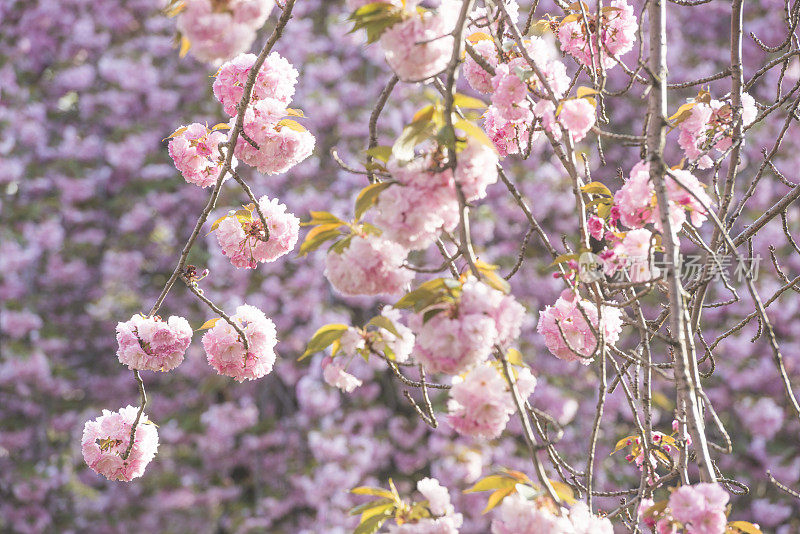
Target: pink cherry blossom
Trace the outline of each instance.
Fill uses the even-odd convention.
[[[122,458],[130,442],[130,434],[139,409],[133,406],[128,406],[114,413],[104,409],[101,416],[85,423],[81,443],[82,454],[87,465],[93,470],[111,480],[128,481],[142,476],[146,467],[155,456],[158,446],[158,433],[155,425],[151,424],[145,413],[142,415],[136,428],[133,445],[126,459]]]
[[[535,501],[530,501],[516,493],[505,498],[500,505],[495,513],[495,517],[491,524],[491,534],[572,534],[573,530],[572,524],[568,518],[555,515],[545,508],[539,508]]]
[[[281,103],[284,107],[289,105],[294,94],[298,76],[298,72],[291,63],[276,52],[272,52],[265,60],[256,76],[251,96],[250,106],[264,99],[272,99]],[[257,58],[255,54],[241,54],[234,59],[223,64],[217,72],[213,86],[213,93],[223,106],[226,113],[232,117],[237,114],[237,106],[242,99],[247,79]]]
[[[287,110],[280,101],[270,98],[266,98],[257,102],[245,112],[243,131],[256,146],[240,136],[237,141],[234,153],[243,162],[255,168],[260,172],[266,174],[279,174],[287,171],[311,155],[315,145],[315,137],[308,131],[297,123],[287,124],[281,118],[287,115]]]
[[[192,183],[204,188],[214,185],[218,178],[225,159],[219,149],[219,144],[227,141],[227,135],[221,131],[211,131],[204,124],[194,123],[178,130],[179,133],[170,140],[168,148],[169,154],[178,170],[187,182]],[[235,157],[233,163],[235,167]]]
[[[147,317],[140,314],[134,314],[129,321],[117,323],[116,336],[118,344],[117,355],[121,363],[130,369],[160,371],[168,371],[174,369],[183,361],[185,352],[191,341],[192,329],[187,320],[177,316],[172,316],[165,322],[159,317]]]
[[[362,381],[351,374],[346,372],[344,364],[341,359],[332,360],[329,356],[322,361],[323,371],[323,377],[326,383],[334,387],[338,388],[347,393],[351,392],[358,387],[362,385]]]
[[[565,361],[579,361],[585,365],[589,364],[599,343],[583,315],[588,316],[593,328],[598,329],[598,313],[595,304],[581,298],[571,290],[565,290],[553,306],[547,306],[540,314],[537,330],[544,338],[545,344],[552,354]],[[613,344],[618,340],[622,327],[621,309],[604,305],[602,312],[602,327],[606,343]]]
[[[591,30],[587,31],[582,12],[578,12],[567,21],[562,23],[559,27],[557,35],[563,51],[569,53],[584,65],[598,68],[602,65],[603,69],[609,69],[615,66],[620,56],[625,54],[631,50],[636,39],[636,34],[638,26],[633,7],[627,4],[626,0],[612,0],[610,7],[602,13],[599,25],[601,29],[600,43],[603,49],[598,48],[597,24],[597,15],[593,13],[585,13]],[[591,34],[587,41],[587,33]]]
[[[381,315],[391,320],[396,332],[399,336],[383,328],[379,328],[380,340],[373,343],[376,350],[382,351],[389,350],[393,356],[394,360],[401,363],[407,361],[413,350],[415,342],[415,335],[411,329],[401,323],[401,311],[390,306],[385,306],[381,311]]]
[[[606,518],[594,515],[584,502],[579,501],[572,505],[569,512],[569,518],[572,525],[574,534],[614,534],[614,529],[610,520]]]
[[[443,71],[450,60],[454,44],[452,33],[455,27],[461,3],[456,0],[442,0],[436,11],[425,10],[422,14],[416,11],[417,2],[406,2],[407,18],[387,29],[381,37],[380,43],[385,53],[386,61],[402,81],[423,81]]]
[[[578,142],[582,140],[595,123],[595,107],[586,98],[579,98],[563,101],[559,115],[559,120],[571,134],[574,141]]]
[[[325,259],[326,266],[324,274],[336,290],[343,295],[395,295],[402,292],[414,277],[414,272],[402,267],[408,251],[402,246],[379,236],[371,235],[354,235],[349,244],[341,253],[334,250],[329,251]]]
[[[428,502],[427,506],[433,517],[426,517],[412,520],[401,525],[389,525],[389,533],[394,534],[458,534],[458,528],[463,524],[463,518],[461,514],[456,513],[451,503],[449,491],[434,478],[423,478],[417,482],[417,489],[424,499]]]
[[[216,324],[203,335],[202,342],[209,363],[219,374],[231,377],[239,382],[261,378],[272,370],[276,357],[274,348],[277,343],[275,324],[256,307],[244,304],[238,307],[235,314],[231,318],[245,334],[248,345],[247,351],[236,330],[224,319],[217,320]]]
[[[604,258],[604,273],[610,276],[621,269],[627,280],[638,283],[647,282],[660,275],[660,270],[653,265],[654,251],[653,233],[646,229],[642,228],[626,232],[625,236],[612,247],[611,253]]]
[[[508,63],[504,63],[497,66],[492,82],[494,92],[492,94],[492,104],[503,118],[512,122],[522,122],[529,121],[532,116],[530,104],[527,100],[528,88],[515,69],[524,67],[524,60],[518,58]]]
[[[257,30],[263,25],[274,6],[274,0],[232,0],[222,3],[211,0],[185,0],[183,10],[177,15],[177,27],[179,32],[191,42],[191,54],[205,61],[214,62],[228,59],[250,47],[255,39]]]
[[[505,156],[519,153],[525,151],[530,143],[538,137],[538,133],[534,131],[532,135],[527,122],[516,122],[509,121],[502,117],[496,107],[493,105],[489,107],[484,115],[484,120],[483,127],[487,134],[494,144],[500,156]]]
[[[470,137],[465,148],[457,156],[457,163],[454,176],[456,184],[460,187],[468,202],[484,198],[488,186],[496,183],[498,176],[497,168],[498,160],[497,153],[490,147]]]
[[[508,422],[510,415],[516,411],[514,400],[505,380],[496,367],[488,363],[483,363],[470,370],[463,379],[456,377],[450,393],[448,423],[460,434],[482,439],[494,439],[500,435]],[[517,386],[524,401],[532,394],[537,380],[526,367],[518,371]]]
[[[294,215],[286,211],[286,206],[277,200],[262,196],[259,200],[259,207],[267,222],[269,233],[268,240],[264,240],[263,225],[255,208],[244,221],[234,213],[229,215],[220,222],[216,230],[217,239],[224,255],[228,257],[233,265],[240,268],[255,268],[258,263],[273,262],[293,249],[298,239],[300,220]]]
[[[472,88],[481,93],[489,93],[493,91],[492,79],[492,75],[481,67],[472,57],[470,54],[466,54],[463,66],[463,72],[466,79]],[[476,42],[473,46],[474,50],[493,67],[497,67],[499,61],[495,47],[491,40],[483,39]]]

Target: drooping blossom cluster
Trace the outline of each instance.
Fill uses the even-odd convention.
[[[563,291],[553,306],[548,305],[540,312],[537,330],[543,337],[548,350],[558,358],[567,361],[579,361],[585,365],[589,364],[600,345],[593,331],[602,327],[603,338],[607,344],[616,344],[622,329],[622,310],[616,307],[603,305],[601,323],[598,327],[598,311],[595,304],[581,298],[574,290],[568,289]]]
[[[377,330],[378,338],[372,342],[373,348],[376,350],[385,352],[389,355],[397,362],[402,363],[408,360],[412,353],[415,342],[415,336],[412,330],[401,322],[401,311],[390,306],[385,306],[381,311],[381,315],[391,321],[395,331],[393,332],[381,327]]]
[[[448,403],[449,414],[448,423],[460,434],[482,439],[495,439],[502,433],[510,417],[516,410],[515,401],[505,379],[494,365],[484,362],[471,369],[463,378],[455,377]],[[516,385],[523,403],[533,392],[536,380],[528,368],[520,368],[516,378]]]
[[[593,515],[584,502],[576,502],[569,510],[561,509],[560,516],[544,506],[539,506],[536,501],[528,501],[519,492],[503,499],[491,525],[491,534],[613,534],[614,530],[612,524],[609,519]]]
[[[654,185],[650,179],[649,163],[641,161],[632,168],[629,179],[625,183],[616,193],[614,198],[619,210],[620,222],[630,228],[639,228],[651,222],[657,230],[661,232],[661,225]],[[676,233],[687,219],[697,228],[707,219],[706,209],[702,206],[710,206],[714,203],[707,193],[702,183],[689,171],[681,169],[671,169],[665,178],[668,201],[670,222]]]
[[[246,350],[238,332],[224,319],[219,320],[203,335],[202,342],[209,363],[219,374],[231,377],[239,382],[261,378],[272,370],[276,357],[274,348],[277,343],[275,324],[258,308],[246,304],[238,307],[231,319],[244,332],[248,346]]]
[[[733,109],[729,98],[725,101],[713,99],[706,92],[702,97],[689,102],[686,106],[691,108],[685,111],[686,117],[680,117],[678,143],[688,160],[697,163],[698,168],[703,169],[710,168],[713,164],[713,158],[707,153],[713,149],[723,153],[731,147],[734,121]],[[754,98],[749,93],[742,93],[740,119],[743,127],[747,127],[754,122],[758,114]]]
[[[463,151],[457,154],[457,165],[455,170],[438,168],[439,152],[429,152],[403,165],[394,158],[389,161],[388,168],[393,178],[399,182],[381,193],[376,206],[374,222],[383,232],[383,236],[402,245],[410,250],[426,249],[444,231],[452,231],[458,223],[459,217],[458,197],[456,187],[460,187],[467,201],[474,201],[485,197],[487,187],[497,181],[497,154],[489,147],[470,138]]]
[[[118,344],[117,356],[122,364],[133,370],[169,371],[175,368],[183,361],[185,352],[191,341],[192,329],[187,320],[182,317],[172,316],[166,321],[157,316],[151,317],[135,314],[129,321],[117,323],[116,336]]]
[[[340,252],[331,249],[326,256],[324,274],[336,290],[343,295],[396,295],[401,293],[414,277],[414,272],[402,267],[408,251],[402,245],[386,239],[382,236],[368,235],[354,235],[345,249]]]
[[[656,245],[652,231],[643,228],[627,231],[621,239],[615,239],[610,247],[601,253],[604,263],[604,271],[606,275],[610,276],[621,270],[629,281],[637,283],[647,282],[658,277],[661,273],[660,269],[655,266],[654,255]]]
[[[285,172],[309,156],[315,145],[315,137],[296,121],[286,118],[292,114],[300,116],[300,112],[291,112],[287,107],[294,93],[298,74],[291,64],[274,51],[267,58],[256,75],[252,99],[244,114],[243,135],[238,138],[234,153],[240,160],[265,174],[277,174]],[[254,54],[242,54],[221,66],[213,86],[215,96],[222,103],[226,113],[234,117],[249,74],[257,58]],[[236,119],[231,119],[232,127]]]
[[[488,359],[496,345],[503,347],[512,342],[519,334],[524,315],[524,308],[510,295],[506,295],[471,276],[463,285],[458,303],[450,303],[432,316],[422,313],[412,315],[409,325],[416,334],[415,358],[431,373],[440,372],[457,375]]]
[[[417,481],[417,490],[428,502],[427,507],[432,515],[406,522],[389,525],[388,532],[392,534],[457,534],[463,522],[462,514],[456,513],[451,501],[449,491],[434,478],[425,478]]]
[[[454,39],[451,34],[454,31],[461,3],[456,0],[442,0],[435,11],[427,10],[418,11],[419,0],[410,0],[405,2],[405,19],[388,28],[381,36],[380,43],[385,53],[386,61],[402,81],[423,81],[443,71],[447,66],[451,58],[454,45]]]
[[[684,485],[674,490],[669,498],[665,508],[655,507],[652,499],[644,499],[640,504],[638,515],[640,521],[655,532],[661,532],[673,533],[680,532],[704,534],[724,534],[727,530],[727,518],[726,509],[729,499],[728,493],[718,483],[699,483],[694,485]]]
[[[273,262],[293,249],[298,239],[300,222],[296,216],[286,211],[286,206],[275,199],[270,199],[265,195],[259,199],[259,207],[267,223],[268,236],[264,231],[261,219],[255,208],[248,210],[249,214],[233,212],[219,222],[216,232],[217,239],[224,255],[228,257],[233,265],[240,268],[255,268],[258,263]]]
[[[127,457],[123,459],[130,442],[131,430],[139,409],[130,405],[115,412],[103,410],[102,415],[85,423],[81,443],[82,454],[87,465],[93,470],[111,480],[126,481],[142,476],[146,467],[155,456],[158,446],[158,433],[155,425],[151,424],[146,415],[142,414],[136,429],[133,444]]]
[[[214,185],[218,178],[225,159],[219,148],[220,144],[227,141],[227,134],[219,130],[213,131],[201,123],[193,123],[179,129],[173,134],[168,147],[169,154],[178,170],[187,182],[192,183],[204,188]],[[232,167],[236,164],[236,158],[232,158]]]
[[[599,16],[595,13],[581,12],[579,8],[562,20],[558,27],[557,36],[563,51],[572,55],[583,65],[598,68],[609,69],[616,65],[620,57],[631,50],[635,41],[638,27],[637,20],[632,6],[628,5],[627,0],[612,0],[610,5],[603,7]],[[598,47],[598,27],[600,44]]]
[[[323,373],[323,377],[326,383],[332,386],[340,389],[346,393],[350,393],[356,388],[362,385],[362,381],[345,370],[345,364],[341,358],[336,360],[327,357],[322,361]]]
[[[250,48],[255,39],[257,31],[263,26],[275,4],[274,0],[182,0],[180,10],[177,15],[177,27],[183,38],[187,39],[191,47],[191,53],[200,59],[212,63],[226,60]]]

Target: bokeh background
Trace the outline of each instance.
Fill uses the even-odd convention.
[[[159,424],[160,452],[143,477],[129,484],[108,482],[84,467],[78,445],[83,423],[105,409],[137,404],[136,383],[115,357],[114,324],[152,306],[205,202],[207,192],[184,182],[171,164],[163,139],[183,123],[222,121],[225,116],[209,90],[215,67],[177,56],[174,22],[161,14],[159,0],[3,0],[0,4],[0,440],[0,530],[4,532],[350,532],[354,523],[345,510],[356,502],[346,491],[359,484],[383,484],[389,475],[404,489],[423,476],[434,475],[451,488],[467,534],[487,531],[483,495],[460,495],[460,491],[497,466],[528,469],[518,428],[512,422],[507,437],[488,444],[457,438],[443,422],[435,432],[419,421],[384,366],[364,364],[354,372],[368,382],[347,397],[323,383],[318,359],[294,362],[315,329],[329,322],[360,324],[385,300],[339,298],[323,277],[323,252],[299,259],[293,255],[253,271],[235,270],[220,253],[211,235],[196,245],[189,262],[212,272],[202,285],[210,297],[228,310],[245,301],[263,309],[277,324],[279,362],[269,377],[242,385],[215,374],[206,363],[197,335],[184,364],[168,374],[143,373],[151,401],[147,413]],[[364,177],[341,171],[328,154],[334,146],[349,163],[362,159],[371,107],[390,75],[377,47],[365,48],[362,34],[348,35],[345,6],[339,1],[301,0],[277,50],[302,72],[293,105],[304,109],[318,145],[313,157],[282,176],[247,175],[256,194],[281,198],[298,217],[318,209],[349,217],[355,192],[365,185]],[[750,343],[756,324],[720,344],[707,390],[734,439],[734,454],[720,459],[722,472],[749,485],[750,495],[735,498],[733,518],[757,521],[767,532],[798,533],[800,506],[764,481],[768,469],[790,486],[800,482],[799,425],[787,409],[769,349],[763,342]],[[567,459],[581,465],[595,407],[596,369],[555,360],[535,335],[536,311],[553,302],[563,286],[547,269],[546,253],[534,242],[522,272],[514,278],[514,292],[531,312],[520,343],[526,361],[540,378],[532,402],[567,426],[559,448]],[[715,0],[696,9],[670,5],[670,79],[682,81],[718,72],[728,64],[729,2]],[[556,242],[576,232],[567,176],[541,145],[525,164],[508,160],[505,164]],[[481,257],[509,268],[514,262],[527,222],[500,185],[494,185],[487,201],[475,210],[474,235]],[[609,491],[638,484],[638,471],[620,455],[608,456],[616,440],[634,432],[624,397],[619,389],[609,397],[600,440],[597,487]],[[770,309],[791,377],[800,385],[800,299],[791,291]],[[763,258],[758,284],[766,295],[780,285],[766,259],[772,244],[790,279],[800,270],[800,260],[775,220],[756,239],[754,252]],[[745,3],[746,27],[771,45],[784,39],[783,1],[751,0]],[[390,140],[425,99],[425,87],[401,84],[380,120],[384,137]],[[636,85],[630,95],[611,104],[608,129],[629,133],[641,131],[642,87]],[[786,116],[784,111],[757,128],[748,142],[741,176],[751,177],[758,167],[761,148],[771,145]],[[594,178],[618,188],[617,167],[627,170],[639,159],[636,150],[607,143],[605,167],[593,156]],[[210,316],[183,287],[175,286],[160,313],[185,315],[196,329]],[[706,338],[734,324],[752,309],[745,297],[741,303],[706,311]],[[792,180],[800,164],[800,138],[794,121],[775,163]],[[768,173],[744,219],[751,219],[789,189]],[[673,407],[668,384],[657,397],[656,428],[669,433]],[[745,37],[745,80],[769,57]],[[752,92],[757,100],[774,100],[778,71],[766,75]],[[219,200],[219,214],[246,200],[230,183]],[[796,57],[782,79],[787,91],[800,76]],[[789,211],[789,231],[800,238],[800,207]],[[673,96],[669,107],[676,107],[697,88]],[[724,82],[711,85],[716,97],[729,90]],[[612,497],[599,503],[606,511],[620,503]],[[620,68],[610,86],[622,87]],[[442,413],[445,397],[434,399]]]

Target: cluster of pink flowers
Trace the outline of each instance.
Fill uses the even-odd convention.
[[[265,99],[276,100],[285,106],[289,105],[294,94],[298,76],[298,72],[291,63],[276,52],[272,52],[265,60],[256,77],[251,96],[251,105]],[[253,65],[258,57],[253,54],[241,54],[222,65],[216,74],[213,86],[213,91],[215,96],[223,106],[226,113],[234,117],[237,113],[237,107],[244,94],[244,87]]]
[[[660,275],[660,269],[654,265],[654,259],[655,245],[652,232],[644,228],[639,228],[625,233],[624,237],[615,241],[612,246],[601,254],[604,261],[604,273],[610,276],[619,270],[623,270],[629,281],[639,283],[647,282]]]
[[[616,193],[614,198],[619,210],[620,221],[629,228],[639,228],[651,222],[657,230],[662,230],[654,186],[650,180],[649,163],[643,161],[636,164],[631,170],[630,177]],[[688,171],[679,169],[670,170],[666,178],[666,183],[670,221],[676,233],[687,219],[696,227],[700,226],[707,218],[706,210],[703,206],[711,206],[713,202],[700,181]]]
[[[440,484],[436,478],[425,478],[418,481],[417,489],[428,502],[427,507],[433,517],[425,517],[401,524],[389,525],[388,534],[458,534],[458,529],[462,526],[463,517],[460,513],[456,513],[451,503],[450,496],[448,490]]]
[[[637,26],[637,20],[632,7],[624,0],[612,0],[611,4],[603,8],[599,17],[599,21],[596,13],[586,13],[588,28],[584,22],[583,14],[579,11],[568,16],[559,26],[557,35],[563,51],[569,53],[584,65],[607,69],[612,68],[620,57],[631,50],[636,39]],[[598,24],[600,28],[600,42],[603,50],[599,50],[597,28]]]
[[[192,54],[205,61],[212,62],[224,61],[249,48],[255,39],[257,31],[263,26],[274,6],[274,0],[184,0],[184,7],[178,14],[177,27],[180,32],[191,44]]]
[[[504,499],[499,507],[497,517],[492,521],[491,528],[492,534],[614,534],[613,524],[608,519],[593,515],[585,503],[578,502],[573,505],[569,511],[562,509],[560,515],[556,515],[546,508],[539,506],[536,501],[530,501],[517,493]]]
[[[465,78],[472,88],[481,93],[487,94],[492,92],[494,88],[492,81],[492,75],[483,68],[473,59],[471,55],[467,54],[462,67]],[[492,67],[497,68],[499,60],[494,43],[488,39],[481,39],[474,43],[473,48]]]
[[[255,268],[259,262],[272,262],[291,251],[297,242],[300,222],[296,216],[286,211],[286,206],[275,199],[269,199],[266,195],[259,198],[259,207],[266,220],[269,234],[266,240],[262,222],[257,212],[252,210],[249,217],[240,218],[235,212],[221,220],[215,232],[224,256],[228,257],[233,265],[240,268]]]
[[[324,274],[336,290],[343,295],[395,295],[402,292],[414,277],[414,272],[403,267],[407,251],[402,245],[375,235],[353,235],[348,246],[340,253],[331,249],[326,257]]]
[[[525,45],[525,50],[545,77],[543,82],[532,70],[526,59],[518,53],[507,63],[498,64],[495,68],[495,75],[491,78],[492,104],[486,114],[486,122],[484,126],[501,154],[512,154],[520,151],[520,144],[527,145],[521,142],[532,135],[528,132],[532,127],[532,121],[537,117],[549,132],[554,122],[555,107],[549,99],[543,98],[537,103],[533,98],[532,89],[536,94],[549,96],[548,87],[555,98],[562,98],[569,87],[570,82],[565,66],[555,54],[553,47],[544,38],[532,37]],[[578,121],[576,116],[575,120],[570,120],[570,125],[576,126],[576,136],[586,120]],[[489,54],[490,50],[483,44],[482,54]],[[498,58],[487,60],[492,64],[497,63]],[[476,63],[470,70],[481,69]],[[590,114],[593,122],[594,108]]]
[[[524,316],[524,308],[513,298],[471,277],[463,285],[459,302],[450,305],[426,320],[424,311],[411,317],[410,325],[417,335],[415,357],[429,372],[441,372],[456,375],[466,371],[489,357],[495,345],[506,346],[518,336]]]
[[[595,107],[588,99],[582,98],[576,98],[563,101],[558,118],[561,123],[570,133],[575,142],[581,141],[596,122]]]
[[[668,533],[683,532],[701,534],[725,534],[727,523],[726,506],[729,500],[729,494],[717,483],[699,483],[691,486],[682,486],[672,492],[666,508],[662,512],[654,513],[646,513],[654,504],[652,499],[643,499],[640,505],[638,514],[641,522],[658,533]]]
[[[373,347],[379,351],[383,351],[392,356],[394,360],[401,363],[407,361],[413,350],[415,342],[415,335],[411,329],[401,323],[401,311],[390,306],[385,306],[381,311],[381,315],[389,319],[393,325],[397,335],[383,328],[376,330],[380,337],[373,341]]]
[[[204,334],[202,341],[209,363],[219,374],[231,377],[240,382],[261,378],[272,370],[276,357],[274,348],[277,343],[275,324],[258,308],[246,304],[238,307],[235,314],[231,318],[244,333],[248,344],[247,351],[234,327],[223,319],[218,320],[215,325]]]
[[[591,302],[583,299],[571,289],[566,289],[553,306],[548,305],[540,314],[537,330],[543,337],[548,350],[558,358],[567,361],[579,361],[585,365],[589,364],[599,344],[592,329],[598,330],[598,308]],[[607,344],[614,344],[619,338],[622,328],[622,312],[618,307],[602,306],[602,333]],[[591,323],[590,327],[585,318],[587,317]]]
[[[192,183],[204,188],[214,185],[218,178],[225,159],[219,148],[219,144],[227,142],[227,135],[221,131],[213,131],[203,124],[199,123],[194,123],[181,128],[174,133],[168,147],[169,154],[178,170],[187,182]],[[232,161],[234,167],[236,162],[234,157]]]
[[[706,103],[700,101],[694,102],[687,117],[678,124],[680,133],[678,142],[688,160],[697,162],[699,169],[705,169],[711,167],[714,162],[707,152],[713,149],[723,152],[730,148],[732,140],[733,114],[729,98],[727,101],[711,100]],[[741,122],[746,127],[753,123],[758,114],[754,98],[746,93],[742,93]]]
[[[435,11],[426,10],[418,11],[419,0],[409,0],[405,2],[406,16],[404,20],[393,25],[382,34],[380,41],[387,62],[401,80],[409,82],[416,81],[423,81],[443,71],[451,58],[454,45],[454,39],[451,34],[455,28],[461,2],[454,0],[442,0]]]
[[[468,372],[465,377],[455,377],[448,403],[449,414],[448,423],[460,434],[483,439],[494,439],[502,433],[510,417],[516,410],[512,394],[508,389],[505,379],[494,365],[484,362]],[[521,368],[516,379],[517,387],[523,400],[527,399],[533,392],[536,380],[528,368]]]
[[[111,480],[129,481],[142,475],[146,467],[154,457],[158,447],[158,435],[156,426],[150,423],[146,415],[142,414],[136,429],[134,441],[127,458],[122,458],[129,446],[131,431],[138,411],[136,407],[128,406],[116,412],[104,410],[101,416],[85,423],[81,443],[83,458],[91,469]]]
[[[382,230],[385,237],[401,244],[409,250],[418,250],[426,248],[444,231],[452,231],[460,221],[456,187],[460,187],[468,202],[486,197],[487,187],[497,181],[497,153],[482,143],[470,139],[463,151],[458,154],[455,172],[450,169],[439,171],[434,153],[427,153],[403,165],[393,158],[387,166],[398,184],[382,192],[376,205],[374,223]]]
[[[147,317],[140,314],[134,314],[129,321],[117,323],[116,332],[116,337],[118,344],[117,355],[121,363],[133,370],[169,371],[175,368],[183,361],[185,353],[191,341],[192,335],[192,329],[187,320],[182,317],[172,316],[165,322],[159,316]]]
[[[341,359],[334,360],[327,356],[322,362],[323,372],[323,377],[326,383],[334,387],[338,388],[347,393],[351,392],[356,388],[362,385],[362,381],[345,370],[345,365]]]
[[[242,161],[265,174],[277,174],[285,172],[309,156],[315,145],[315,137],[298,123],[286,118],[291,113],[287,107],[294,93],[298,73],[287,60],[273,51],[264,63],[256,76],[251,102],[244,114],[243,135],[238,138],[234,153]],[[237,112],[237,105],[243,94],[243,87],[257,57],[252,54],[242,54],[220,68],[213,86],[215,95],[229,115],[234,116]]]

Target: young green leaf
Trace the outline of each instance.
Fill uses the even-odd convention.
[[[344,324],[329,324],[317,330],[310,340],[304,353],[298,359],[299,362],[311,354],[323,350],[329,346],[335,341],[339,340],[349,327]]]
[[[376,203],[380,193],[390,186],[394,184],[394,182],[388,181],[371,184],[363,189],[361,191],[358,195],[355,206],[355,220],[359,221],[365,212]]]

